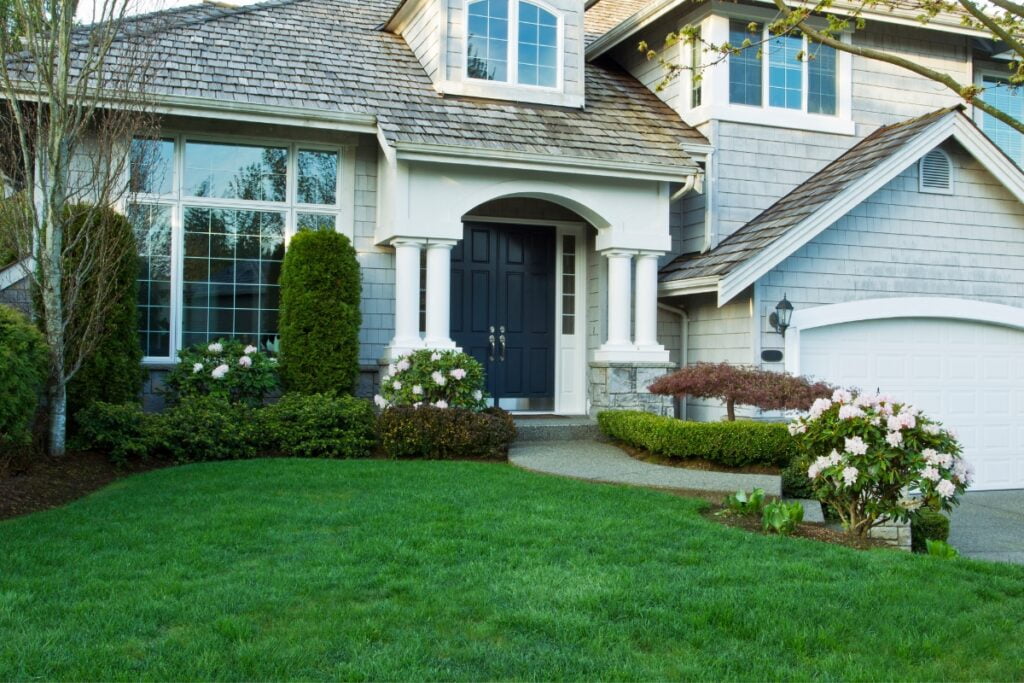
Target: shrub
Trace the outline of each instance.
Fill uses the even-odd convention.
[[[67,241],[79,239],[82,234],[103,238],[111,247],[108,257],[116,263],[107,271],[111,276],[106,295],[114,301],[103,316],[94,347],[68,385],[68,412],[78,429],[79,423],[76,413],[97,401],[116,404],[138,401],[145,376],[141,362],[143,355],[138,336],[137,292],[138,260],[133,227],[126,217],[112,210],[97,211],[93,206],[79,212],[74,206],[70,210],[75,218],[67,224]],[[72,249],[68,259],[77,259],[76,249]],[[84,300],[89,302],[91,295],[86,294]]]
[[[287,390],[304,393],[351,393],[356,386],[359,370],[359,331],[361,324],[360,302],[361,292],[360,273],[355,251],[347,237],[334,232],[320,231],[302,231],[293,237],[285,256],[281,274],[280,335],[280,354],[282,382]]]
[[[912,515],[911,522],[912,551],[919,553],[927,553],[927,541],[947,541],[950,528],[950,519],[946,515],[930,508],[921,508]]]
[[[261,405],[269,393],[278,387],[276,360],[257,350],[255,346],[246,346],[240,341],[221,339],[211,343],[195,345],[179,352],[179,361],[166,376],[163,392],[172,404],[194,397],[211,396],[232,403],[241,403],[251,406]]]
[[[803,520],[804,514],[803,506],[799,502],[787,503],[783,501],[774,501],[764,506],[762,517],[762,527],[767,532],[783,535],[790,535]]]
[[[807,474],[809,462],[798,456],[793,459],[781,472],[782,493],[785,498],[815,499],[815,493]]]
[[[153,446],[156,451],[180,462],[185,462],[250,458],[256,456],[260,439],[258,429],[254,424],[253,408],[241,403],[232,403],[215,396],[190,396],[161,414],[153,425]]]
[[[726,497],[724,503],[726,507],[726,511],[732,514],[743,516],[755,516],[761,513],[765,503],[765,491],[760,488],[756,488],[750,493],[740,490]]]
[[[735,408],[737,404],[754,406],[762,410],[807,410],[816,398],[827,397],[834,389],[825,383],[812,383],[809,379],[752,367],[737,366],[724,363],[697,363],[660,378],[648,387],[651,393],[681,398],[687,396],[719,399],[726,404],[728,421],[735,421]]]
[[[955,548],[944,541],[927,539],[926,544],[926,553],[931,556],[947,559],[953,559],[959,556],[959,551]]]
[[[458,408],[396,406],[385,409],[378,419],[378,432],[383,449],[390,457],[440,459],[465,458],[490,458],[503,457],[515,436],[515,426],[510,414],[500,409],[492,408],[479,412]]]
[[[961,449],[953,434],[908,404],[898,403],[886,396],[863,394],[855,396],[844,390],[836,390],[831,399],[817,399],[807,414],[796,419],[789,428],[805,457],[812,461],[807,472],[817,498],[835,509],[850,535],[865,536],[871,528],[888,518],[906,521],[918,504],[949,511],[969,485],[972,468],[960,457]],[[903,497],[903,490],[920,490],[921,501]]]
[[[463,352],[420,350],[399,359],[389,367],[381,382],[381,394],[374,398],[379,407],[432,405],[441,408],[460,408],[478,412],[486,407],[486,395],[483,390],[485,378],[482,366],[473,358]]]
[[[373,407],[368,401],[347,396],[320,394],[307,395],[292,393],[284,396],[276,403],[260,410],[257,417],[260,433],[266,450],[280,452],[290,456],[311,457],[357,458],[370,456],[375,442],[374,425],[375,417]]]
[[[97,450],[107,453],[114,462],[123,464],[129,460],[147,457],[155,446],[155,424],[161,417],[145,414],[138,403],[114,404],[96,401],[78,413],[79,428],[78,440],[83,447]]]
[[[25,444],[30,440],[32,422],[38,408],[40,396],[48,377],[49,361],[48,348],[41,333],[24,315],[7,306],[0,305],[0,443]]]
[[[598,425],[606,435],[632,446],[644,449],[657,454],[674,458],[701,458],[731,467],[754,465],[768,465],[783,466],[789,463],[797,453],[796,445],[788,433],[785,425],[747,421],[708,423],[689,422],[638,411],[605,411],[598,414]]]

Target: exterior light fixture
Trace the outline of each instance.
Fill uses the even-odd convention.
[[[794,308],[793,306],[784,295],[781,301],[776,305],[775,310],[769,317],[769,324],[780,334],[784,337],[786,331],[790,325],[791,318]]]

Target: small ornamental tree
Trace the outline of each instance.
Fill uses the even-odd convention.
[[[478,411],[486,408],[483,367],[474,358],[462,352],[446,351],[420,350],[400,358],[389,367],[381,382],[381,393],[375,397],[376,404],[383,409],[393,406],[410,405],[416,407],[430,405],[439,408],[456,408]]]
[[[738,366],[725,363],[697,363],[662,377],[649,386],[648,390],[652,393],[680,398],[687,396],[717,399],[726,403],[728,421],[735,421],[735,408],[737,404],[753,406],[763,410],[807,410],[815,399],[830,396],[834,388],[822,382],[812,382],[806,378],[747,366]]]
[[[949,511],[970,484],[973,469],[961,456],[961,448],[953,433],[909,404],[897,402],[887,396],[862,393],[857,396],[839,388],[831,397],[816,400],[807,414],[797,418],[789,427],[809,465],[807,473],[816,497],[837,511],[849,535],[863,538],[873,528],[887,519],[905,521],[921,506]],[[920,491],[918,498],[907,497],[908,490]]]
[[[355,390],[359,372],[359,331],[361,324],[360,300],[361,292],[360,271],[354,248],[346,236],[331,231],[301,231],[292,238],[285,256],[281,274],[280,335],[280,370],[282,382],[286,390],[309,394],[318,393],[335,393],[350,394]]]

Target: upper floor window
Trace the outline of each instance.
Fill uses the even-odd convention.
[[[988,103],[1018,120],[1024,119],[1024,87],[1011,85],[1008,79],[1002,77],[985,75],[982,79],[982,84],[985,89],[984,98]],[[1019,165],[1024,166],[1024,135],[1008,125],[991,116],[982,114],[982,127],[987,136]]]
[[[837,111],[837,52],[831,47],[808,42],[805,36],[794,35],[770,36],[766,27],[760,27],[752,34],[748,23],[732,19],[729,29],[729,43],[738,48],[749,38],[753,44],[762,41],[765,47],[763,59],[759,58],[757,46],[752,45],[729,57],[729,100],[731,104],[762,106],[799,111],[814,114],[836,115]]]
[[[558,87],[560,43],[560,29],[558,16],[537,3],[521,0],[472,0],[468,6],[467,74],[469,78],[514,84],[552,88]]]

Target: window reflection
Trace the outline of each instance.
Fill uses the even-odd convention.
[[[478,0],[469,5],[468,25],[467,72],[470,78],[497,81],[508,81],[508,43],[509,37],[508,0]]]
[[[185,161],[184,193],[189,196],[279,202],[285,201],[287,189],[287,168],[288,154],[285,148],[202,142],[188,142],[186,146]]]

